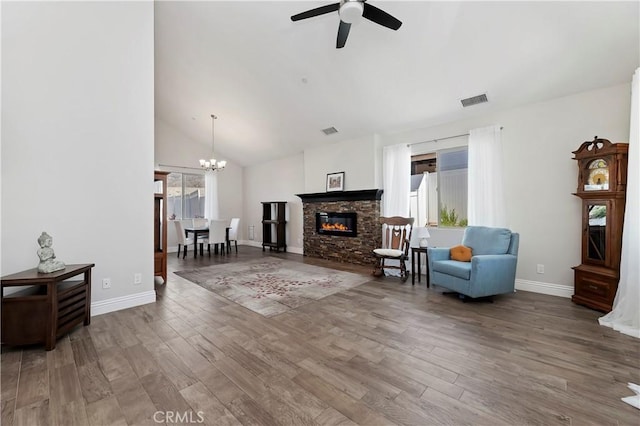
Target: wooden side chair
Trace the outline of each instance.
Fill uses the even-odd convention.
[[[410,243],[411,236],[414,219],[396,216],[392,217],[380,217],[382,228],[382,247],[374,249],[373,253],[376,259],[376,265],[372,275],[377,276],[383,276],[385,269],[400,269],[400,277],[404,282],[408,277],[406,266],[406,261],[408,260]],[[385,264],[385,260],[397,260],[400,266]]]

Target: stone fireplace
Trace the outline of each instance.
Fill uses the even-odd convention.
[[[297,194],[303,201],[303,225],[304,231],[303,240],[304,255],[314,257],[343,262],[365,265],[372,265],[374,261],[371,250],[381,245],[380,211],[380,202],[383,190],[373,189],[367,190],[303,194]]]

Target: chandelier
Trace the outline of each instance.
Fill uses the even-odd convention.
[[[199,160],[201,168],[206,172],[220,170],[224,169],[226,165],[226,161],[224,160],[217,161],[215,158],[214,149],[214,124],[217,117],[213,114],[211,115],[212,121],[212,151],[210,160],[201,159]]]

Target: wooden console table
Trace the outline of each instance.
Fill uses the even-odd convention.
[[[47,351],[54,349],[57,338],[68,332],[82,321],[86,327],[90,323],[91,285],[91,269],[95,264],[66,265],[65,269],[51,273],[39,273],[36,268],[10,275],[1,278],[0,294],[2,310],[2,343],[13,346],[44,343]],[[30,286],[29,288],[5,296],[5,287]],[[82,274],[82,280],[68,280]]]

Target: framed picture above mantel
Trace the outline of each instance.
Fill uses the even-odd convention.
[[[327,174],[326,187],[326,191],[329,192],[340,191],[344,191],[344,184],[345,172],[336,172]]]

